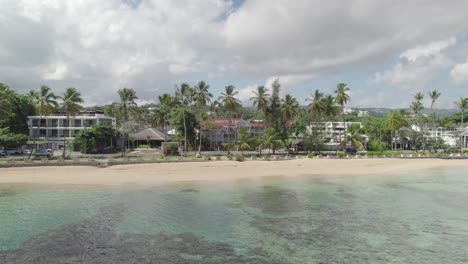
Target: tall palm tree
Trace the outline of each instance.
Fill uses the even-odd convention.
[[[178,110],[182,111],[184,130],[184,155],[186,155],[187,149],[187,128],[185,116],[186,108],[191,106],[193,99],[194,89],[190,85],[186,83],[182,83],[180,86],[176,86],[176,91],[175,93],[177,105]]]
[[[218,101],[216,100],[210,104],[210,112],[214,115],[212,116],[217,117],[219,114],[222,107],[221,103]]]
[[[411,112],[412,110],[415,114],[417,118],[419,114],[424,108],[421,102],[419,101],[413,101],[410,106]]]
[[[322,116],[323,112],[323,103],[322,99],[324,96],[324,94],[317,89],[311,96],[311,97],[306,99],[309,103],[307,107],[308,110],[311,115],[314,116],[319,119]]]
[[[241,105],[240,99],[235,98],[239,95],[238,91],[235,91],[235,87],[231,85],[225,87],[225,90],[218,99],[222,104],[225,109],[229,114],[229,118],[232,118],[234,114]]]
[[[66,113],[68,122],[69,124],[69,132],[71,136],[71,124],[72,123],[70,118],[71,116],[75,116],[81,112],[84,109],[81,103],[83,103],[83,100],[81,96],[80,92],[77,91],[76,88],[70,87],[71,88],[67,88],[63,95],[59,98],[62,100],[61,105],[62,109],[64,109]],[[66,153],[66,138],[64,134],[64,136],[63,156],[65,159]]]
[[[164,139],[165,143],[167,141],[166,137],[166,133],[167,134],[165,129],[168,122],[167,123],[167,118],[171,110],[171,108],[174,104],[174,98],[169,94],[165,93],[165,94],[158,96],[158,107],[155,114],[155,120],[161,127],[163,131],[164,135]]]
[[[416,112],[415,110],[416,117],[418,117],[419,112],[423,110],[424,108],[423,104],[421,102],[424,98],[424,94],[420,93],[422,92],[418,92],[414,94],[413,97],[416,100],[411,104],[414,104],[415,109],[419,111]]]
[[[42,85],[39,91],[32,90],[29,94],[32,103],[36,113],[40,116],[39,127],[43,116],[46,116],[51,114],[58,108],[57,97],[51,90],[48,86]],[[33,137],[34,143],[33,150],[36,146],[36,137]],[[33,151],[32,150],[29,156],[30,157]]]
[[[395,136],[394,136],[397,130],[406,125],[407,125],[407,121],[405,120],[404,116],[401,111],[395,110],[390,110],[386,117],[384,121],[384,126],[391,131],[392,145],[392,151],[395,147],[396,150],[396,145],[394,144]]]
[[[349,100],[350,102],[350,97],[348,93],[351,89],[344,83],[338,83],[334,92],[335,94],[335,102],[339,105],[341,106],[341,111],[342,119],[344,126],[344,131],[345,135],[347,130],[344,116],[344,105],[348,103]],[[342,140],[341,136],[342,136],[340,132],[339,138],[340,136],[340,141]]]
[[[200,81],[194,88],[194,100],[196,104],[196,106],[200,109],[204,108],[211,100],[213,96],[208,90],[210,85],[206,85],[204,81]],[[201,155],[202,135],[202,124],[200,121],[200,126],[198,135],[199,137],[199,155]],[[202,116],[203,112],[200,112],[200,120],[202,120]]]
[[[433,133],[436,133],[435,130],[436,112],[435,111],[435,104],[438,98],[440,97],[441,93],[441,92],[437,90],[432,90],[434,91],[430,91],[428,94],[431,99],[431,106],[430,106],[433,113]]]
[[[423,100],[424,99],[424,95],[420,92],[418,92],[413,95],[413,96],[415,100],[419,102]]]
[[[197,85],[194,86],[194,100],[196,104],[197,107],[200,108],[204,107],[210,102],[213,95],[208,91],[209,89],[209,85],[206,85],[204,81],[200,81]]]
[[[459,100],[454,102],[454,103],[458,108],[461,112],[461,127],[464,128],[464,112],[468,107],[468,98],[460,97]]]
[[[126,156],[126,149],[128,142],[128,137],[127,132],[129,132],[125,129],[126,123],[128,120],[129,109],[137,105],[135,101],[136,100],[138,99],[134,90],[130,88],[124,88],[118,90],[118,94],[120,98],[119,108],[122,121],[122,131],[124,135],[124,140],[122,156]]]
[[[299,108],[299,104],[297,100],[293,95],[287,94],[284,99],[281,100],[281,105],[280,110],[284,121],[288,121],[294,119],[296,116],[298,112]]]
[[[228,114],[228,131],[229,131],[231,124],[231,120],[234,116],[238,108],[241,107],[241,103],[239,99],[235,98],[239,95],[238,91],[235,91],[235,87],[232,85],[230,85],[225,87],[225,91],[221,94],[218,100],[222,103],[223,107]]]
[[[258,86],[256,91],[253,92],[254,96],[250,98],[250,101],[252,101],[253,106],[257,108],[257,110],[262,112],[265,118],[268,106],[270,93],[269,95],[268,90],[268,89],[263,86]]]
[[[339,115],[340,111],[340,109],[336,104],[335,98],[331,95],[325,95],[321,100],[322,113],[325,118],[333,118]]]

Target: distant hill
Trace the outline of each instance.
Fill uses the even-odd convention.
[[[359,110],[368,111],[370,116],[376,116],[378,117],[387,115],[387,114],[391,108],[352,108]],[[459,112],[459,110],[455,109],[436,109],[436,115],[439,117],[443,117],[450,116],[454,114]],[[432,113],[430,109],[425,109],[420,113],[423,114],[432,115]],[[406,112],[409,109],[405,109]]]

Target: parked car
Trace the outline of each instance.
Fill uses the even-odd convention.
[[[51,149],[47,149],[45,150],[35,150],[33,153],[34,156],[39,157],[49,157],[53,156],[53,151]]]
[[[8,156],[7,155],[5,152],[1,151],[0,152],[0,158]]]
[[[8,155],[17,155],[22,154],[24,153],[22,149],[20,148],[8,148],[10,149],[5,149],[4,152],[5,153]]]

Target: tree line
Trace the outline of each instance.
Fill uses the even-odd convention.
[[[262,142],[257,140],[253,142],[240,131],[236,131],[237,149],[251,149],[255,147],[277,148],[290,145],[292,139],[302,138],[307,149],[318,149],[325,143],[320,126],[312,126],[312,134],[308,127],[312,123],[318,124],[328,121],[348,121],[355,118],[344,114],[344,107],[351,101],[350,88],[344,83],[339,83],[330,95],[316,89],[305,101],[307,106],[301,106],[297,98],[290,94],[280,97],[281,85],[277,78],[270,87],[258,86],[250,99],[251,107],[243,107],[239,98],[239,93],[233,85],[227,85],[217,98],[210,92],[210,86],[202,80],[194,85],[184,83],[175,86],[173,93],[167,93],[157,96],[156,104],[137,106],[138,97],[134,89],[124,88],[118,90],[119,102],[99,107],[106,115],[117,118],[119,131],[128,143],[128,133],[132,131],[131,121],[145,121],[161,129],[166,136],[169,126],[176,131],[176,139],[183,143],[184,152],[190,149],[201,149],[206,140],[201,133],[201,126],[212,118],[225,117],[230,122],[237,117],[247,118],[252,117],[264,120],[267,128]],[[21,134],[28,135],[27,115],[47,116],[58,110],[63,111],[69,119],[83,110],[83,100],[80,92],[74,87],[67,88],[63,94],[57,96],[50,87],[43,85],[37,90],[33,90],[27,94],[18,94],[6,85],[0,83],[0,127],[4,128],[1,133],[5,135]],[[366,144],[366,149],[375,150],[392,149],[396,146],[394,140],[401,135],[400,128],[407,126],[412,122],[428,121],[426,117],[419,115],[424,106],[422,102],[424,95],[417,92],[408,110],[414,113],[415,117],[408,118],[406,110],[391,110],[385,118],[359,118],[364,124],[363,128],[345,128],[346,132],[339,136],[339,143],[351,142],[353,147],[358,148]],[[436,117],[435,105],[441,95],[440,91],[434,90],[427,94],[431,100],[430,108],[433,114],[430,121],[434,123],[437,121],[452,125],[464,122],[464,111],[468,106],[468,99],[462,97],[454,103],[460,110],[460,122],[453,116],[451,121]],[[361,134],[369,135],[369,142],[364,142]],[[124,144],[123,155],[125,155],[127,144]],[[63,156],[67,152],[64,147]]]

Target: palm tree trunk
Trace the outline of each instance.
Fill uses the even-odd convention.
[[[199,155],[201,155],[202,141],[202,128],[200,124],[199,138],[200,136],[199,141]]]
[[[166,115],[164,114],[162,127],[164,135],[164,142],[167,142],[165,127],[166,121]]]
[[[462,110],[462,114],[461,123],[463,129],[464,126],[464,110]]]
[[[183,115],[184,131],[184,154],[186,157],[187,147],[187,130],[185,116],[185,111],[183,108]]]
[[[465,132],[464,131],[464,109],[462,109],[461,114],[462,112],[461,125],[462,129],[461,133]],[[464,141],[466,140],[462,140],[465,138],[463,137],[461,137],[460,140],[461,141],[460,144],[460,152],[462,152],[464,147],[465,142]]]

